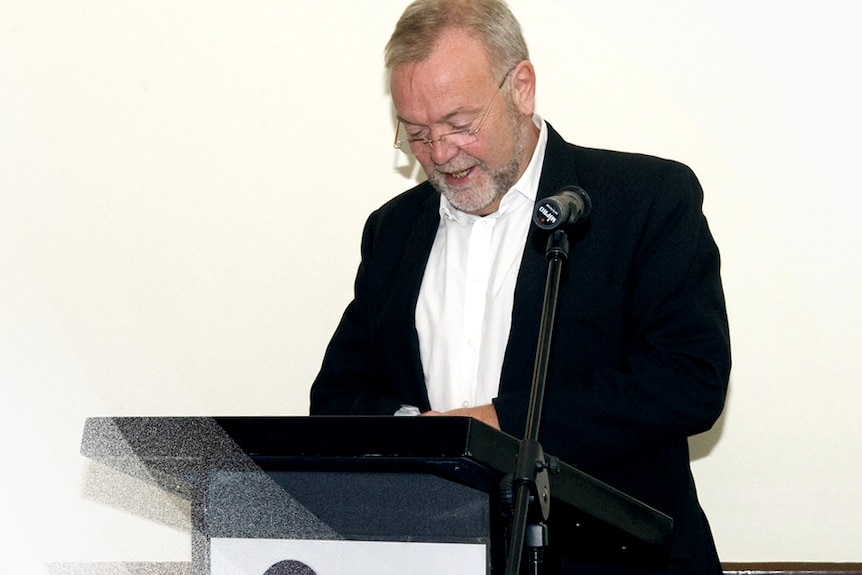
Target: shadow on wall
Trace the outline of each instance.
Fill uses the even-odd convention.
[[[190,501],[178,495],[165,490],[153,483],[149,483],[97,462],[88,462],[82,485],[82,497],[184,532],[191,532],[191,506]]]

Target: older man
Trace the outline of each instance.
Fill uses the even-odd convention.
[[[394,198],[370,216],[362,238],[362,258],[352,300],[329,346],[310,398],[313,414],[447,414],[471,416],[518,437],[524,431],[545,277],[545,234],[530,223],[533,205],[568,184],[587,190],[594,204],[588,222],[572,231],[572,245],[561,287],[540,440],[547,451],[675,518],[671,560],[660,568],[586,563],[563,552],[562,573],[640,573],[715,574],[721,571],[708,525],[699,505],[690,470],[687,437],[711,428],[723,409],[730,367],[729,337],[717,250],[701,210],[702,191],[694,174],[682,164],[647,156],[589,149],[569,144],[535,113],[536,78],[517,20],[501,0],[417,0],[404,11],[386,48],[386,63],[397,120],[396,145],[417,158],[429,180]]]

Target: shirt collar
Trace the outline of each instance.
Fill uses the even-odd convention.
[[[519,179],[506,193],[501,200],[499,210],[484,217],[495,219],[503,215],[518,199],[519,195],[534,203],[537,196],[539,181],[541,175],[547,143],[548,133],[547,124],[538,114],[534,114],[532,119],[534,123],[540,130],[539,137],[530,160],[524,172]],[[456,221],[465,225],[481,217],[464,213],[453,206],[444,195],[440,194],[440,216],[451,221]]]

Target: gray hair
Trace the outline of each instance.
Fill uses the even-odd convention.
[[[385,66],[388,71],[401,64],[420,62],[429,57],[442,33],[447,29],[460,28],[474,32],[482,41],[488,51],[495,72],[500,76],[521,61],[529,59],[528,49],[519,23],[503,0],[416,0],[406,8],[385,48]]]

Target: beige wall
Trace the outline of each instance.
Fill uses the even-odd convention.
[[[45,561],[186,560],[190,553],[186,504],[89,462],[77,454],[83,420],[98,415],[304,414],[307,389],[350,292],[364,216],[412,181],[390,146],[393,126],[380,63],[381,47],[405,2],[399,0],[296,2],[184,1],[180,2],[7,0],[0,5],[0,424],[4,456],[0,489],[10,557],[32,574]],[[720,2],[511,0],[525,28],[539,77],[539,111],[572,141],[585,145],[646,152],[685,161],[699,174],[707,194],[706,211],[721,249],[736,357],[727,412],[715,430],[693,440],[699,489],[724,560],[860,561],[862,512],[862,424],[856,414],[862,404],[862,261],[858,225],[860,100],[855,12],[847,2],[782,3],[763,0]]]

